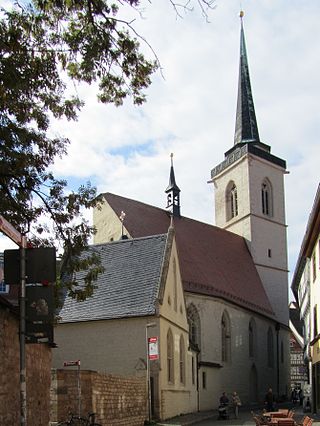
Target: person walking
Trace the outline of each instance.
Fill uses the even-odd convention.
[[[239,395],[238,396],[237,392],[233,392],[232,398],[232,402],[234,411],[235,418],[237,419],[239,414],[239,408],[242,404]]]
[[[272,388],[269,388],[267,393],[265,397],[265,401],[267,412],[274,411],[274,397],[273,393]]]

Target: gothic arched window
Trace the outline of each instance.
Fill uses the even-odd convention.
[[[269,368],[273,368],[274,366],[274,345],[272,328],[270,327],[269,327],[267,335],[267,346],[268,366]]]
[[[226,195],[226,202],[227,216],[227,220],[229,220],[237,216],[238,214],[238,197],[237,188],[234,182],[232,180],[228,185]]]
[[[171,331],[169,328],[167,335],[167,378],[169,383],[174,383],[174,353],[173,336]]]
[[[185,348],[184,339],[182,335],[180,337],[180,348],[179,358],[180,356],[179,363],[179,368],[180,382],[181,384],[185,384]]]
[[[225,311],[222,316],[221,321],[221,358],[222,362],[227,362],[231,361],[231,329],[229,316],[226,311]]]
[[[272,212],[273,208],[272,204],[273,200],[272,193],[272,188],[269,180],[265,178],[261,186],[261,194],[262,212],[263,214],[268,216],[272,216]]]
[[[254,358],[256,355],[257,351],[256,349],[257,341],[256,324],[253,318],[252,318],[249,323],[249,327],[248,331],[249,335],[249,356],[250,358]]]
[[[200,350],[201,346],[201,332],[200,319],[199,314],[194,304],[190,304],[187,309],[187,316],[189,328],[189,339],[191,346],[192,346]]]

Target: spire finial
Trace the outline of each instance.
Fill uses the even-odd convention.
[[[242,9],[239,14],[240,19],[241,17],[241,22],[244,15],[244,11]]]
[[[173,158],[174,154],[172,153],[170,154],[171,162],[171,166],[173,166]]]

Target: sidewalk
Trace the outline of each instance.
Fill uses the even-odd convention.
[[[218,411],[214,410],[192,413],[175,417],[171,419],[161,422],[157,423],[157,426],[186,426],[190,425],[206,420],[211,420],[210,424],[218,426],[235,426],[246,425],[250,426],[255,425],[251,412],[252,411],[259,413],[263,410],[258,407],[242,407],[238,419],[233,418],[232,413],[229,420],[218,420]],[[302,407],[298,406],[293,406],[289,403],[283,405],[284,408],[293,408],[295,411],[295,415],[294,417],[296,421],[300,421],[304,415],[307,415],[314,419],[313,426],[320,426],[320,416],[315,414],[309,413],[303,413]]]

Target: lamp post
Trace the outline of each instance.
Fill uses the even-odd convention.
[[[149,350],[148,333],[148,329],[156,326],[156,323],[147,323],[146,326],[145,330],[146,334],[146,353],[147,357],[146,364],[146,379],[147,399],[148,420],[149,424],[151,420],[151,397],[150,380],[150,376],[149,355]]]

